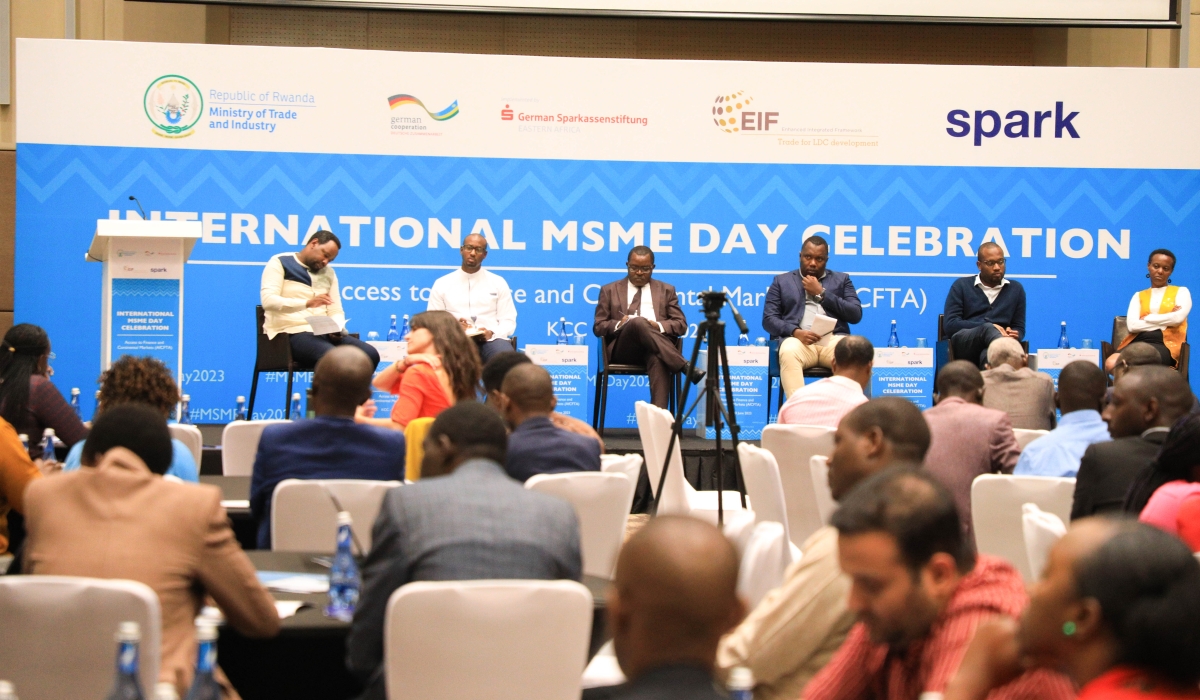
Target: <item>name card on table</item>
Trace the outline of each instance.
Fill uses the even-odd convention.
[[[589,345],[535,345],[531,344],[524,346],[524,351],[534,363],[545,368],[551,376],[557,401],[556,411],[583,421],[588,421],[590,379],[589,378]]]
[[[1100,366],[1100,351],[1094,348],[1086,349],[1038,349],[1037,354],[1037,370],[1051,376],[1054,380],[1055,389],[1057,389],[1058,377],[1061,371],[1066,365],[1076,361],[1085,361]]]
[[[394,363],[403,360],[407,354],[407,341],[365,341],[379,352],[381,360],[376,372],[377,375]],[[376,405],[376,418],[389,416],[397,398],[396,396],[385,391],[372,387],[372,397]]]
[[[908,399],[922,410],[931,407],[934,381],[934,348],[875,348],[871,388],[871,398],[893,396]]]
[[[735,419],[740,427],[739,439],[750,440],[760,439],[766,422],[766,390],[770,348],[759,346],[729,346],[726,353],[729,366],[734,404]],[[723,376],[719,386],[720,397],[723,405],[726,397]],[[706,433],[707,439],[715,439],[716,435],[713,426],[707,426]],[[731,433],[726,425],[722,432],[722,439],[731,439]],[[696,415],[703,419],[703,405],[696,410]]]

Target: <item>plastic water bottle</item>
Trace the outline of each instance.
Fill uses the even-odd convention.
[[[351,550],[352,539],[351,535],[352,519],[350,513],[341,510],[337,517],[338,530],[336,540],[336,550],[331,567],[328,605],[325,611],[326,616],[345,621],[351,621],[357,604],[361,583],[361,578]]]
[[[16,693],[14,684],[12,682],[0,680],[0,700],[18,700]]]
[[[291,401],[291,405],[289,417],[290,419],[297,420],[303,417],[301,396],[299,392],[295,392],[292,396]]]
[[[116,675],[113,687],[107,696],[107,700],[144,700],[144,695],[138,674],[140,633],[139,625],[135,622],[122,622],[119,626],[116,638],[118,645],[116,664]]]
[[[41,458],[49,462],[57,462],[55,452],[55,431],[51,428],[44,429],[43,438],[41,443],[42,453]]]
[[[216,667],[217,647],[217,627],[210,621],[200,621],[196,624],[198,647],[198,654],[194,678],[185,700],[221,700],[221,688],[214,676],[214,671]]]
[[[154,700],[179,700],[179,696],[173,683],[167,682],[160,682],[155,685],[154,696]]]
[[[70,404],[78,417],[82,420],[82,415],[80,401],[80,388],[72,388],[70,391]]]
[[[727,686],[727,690],[731,700],[753,700],[753,688],[755,684],[755,680],[751,670],[743,666],[738,666],[731,669]]]
[[[407,337],[410,332],[409,314],[403,315],[398,340],[403,340]]]
[[[18,435],[21,442],[27,455],[29,452],[30,445],[29,442],[29,436],[23,433]]]
[[[386,336],[386,341],[400,341],[401,336],[397,329],[397,316],[393,313],[390,317],[390,326]]]
[[[1065,321],[1061,321],[1061,326],[1060,335],[1058,343],[1058,348],[1063,349],[1069,349],[1070,347],[1067,332],[1067,325]]]
[[[557,339],[557,345],[565,345],[569,344],[569,337],[567,331],[567,323],[565,317],[560,317],[560,328]]]
[[[739,336],[737,343],[739,347],[750,346],[750,340],[748,334],[742,332]]]
[[[755,339],[754,345],[758,347],[765,347],[767,344],[767,338],[760,336]]]
[[[240,395],[236,397],[236,404],[234,420],[237,421],[243,421],[247,420],[246,405],[246,398]]]
[[[184,425],[191,425],[190,408],[190,394],[182,394],[181,399],[178,423]]]
[[[888,340],[887,347],[892,348],[896,348],[900,347],[897,330],[897,322],[892,319],[890,334]]]

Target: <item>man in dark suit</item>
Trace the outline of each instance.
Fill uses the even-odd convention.
[[[545,474],[600,470],[600,444],[598,440],[564,430],[554,425],[550,417],[556,405],[551,376],[544,368],[531,364],[521,364],[510,369],[503,381],[500,393],[501,412],[512,432],[509,437],[505,470],[510,476],[522,482],[537,474]]]
[[[1102,413],[1113,440],[1090,445],[1084,453],[1076,479],[1076,485],[1071,520],[1099,514],[1121,511],[1129,487],[1140,473],[1155,459],[1173,423],[1192,409],[1194,397],[1186,381],[1173,369],[1161,366],[1134,366],[1123,374],[1114,387],[1112,400]]]
[[[738,555],[730,543],[715,526],[690,517],[663,516],[655,518],[630,538],[621,551],[615,579],[607,597],[607,613],[617,659],[628,680],[626,684],[584,690],[582,700],[719,700],[728,696],[715,688],[713,672],[720,637],[735,626],[745,614],[745,605],[737,594]]]
[[[830,247],[821,236],[810,236],[803,244],[800,251],[800,268],[775,277],[768,291],[764,305],[762,325],[773,339],[783,339],[779,349],[779,358],[782,388],[786,398],[804,384],[803,370],[817,366],[832,367],[833,348],[840,339],[850,333],[849,325],[862,321],[862,306],[848,274],[826,269]],[[836,319],[831,338],[825,338],[811,330],[817,314]]]
[[[698,384],[705,372],[690,368],[677,346],[677,339],[687,334],[688,324],[678,303],[676,291],[673,286],[652,278],[655,254],[646,246],[637,246],[631,249],[627,257],[628,277],[602,286],[596,308],[593,333],[603,339],[608,362],[614,364],[645,364],[649,380],[652,404],[664,408],[668,407],[672,375],[685,370],[690,380]]]
[[[347,641],[346,667],[366,684],[365,700],[385,699],[383,635],[388,599],[395,590],[410,582],[491,579],[581,580],[582,574],[579,526],[573,506],[558,498],[527,490],[504,473],[507,437],[504,425],[497,413],[479,402],[460,403],[440,413],[425,439],[421,481],[389,491],[373,528],[373,546],[363,566],[363,589]]]
[[[330,350],[316,363],[312,383],[312,398],[316,418],[267,426],[261,436],[252,473],[250,501],[252,515],[257,522],[258,548],[271,549],[270,513],[272,497],[276,486],[285,479],[339,479],[404,480],[406,443],[402,432],[355,423],[355,408],[370,398],[374,366],[371,360],[355,347],[339,346]]]
[[[982,369],[987,367],[987,349],[993,340],[1003,337],[1009,337],[1021,342],[1025,332],[1026,297],[1021,283],[1005,278],[1006,264],[1003,249],[996,243],[988,242],[981,245],[977,252],[977,276],[957,279],[952,285],[945,302],[943,317],[943,330],[949,335],[954,358],[975,363]]]

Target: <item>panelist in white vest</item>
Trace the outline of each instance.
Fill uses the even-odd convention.
[[[488,252],[486,239],[477,233],[466,236],[460,249],[462,267],[434,281],[426,310],[445,310],[457,318],[469,336],[475,341],[484,362],[497,353],[515,350],[515,343],[511,340],[515,331],[517,314],[509,285],[503,278],[480,267]]]
[[[378,365],[380,357],[375,348],[345,333],[346,318],[341,303],[336,272],[329,266],[340,252],[340,240],[331,232],[322,230],[313,233],[303,249],[296,253],[282,253],[271,258],[265,266],[261,279],[260,300],[265,312],[264,331],[270,339],[281,333],[288,334],[293,358],[303,366],[314,367],[320,358],[333,347],[344,344],[357,347],[368,355],[374,365]],[[311,316],[328,316],[339,326],[340,332],[316,335],[306,319]]]

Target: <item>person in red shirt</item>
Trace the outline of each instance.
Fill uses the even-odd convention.
[[[454,316],[444,311],[428,311],[413,316],[407,340],[407,356],[380,372],[372,382],[375,387],[398,396],[389,418],[376,418],[373,400],[360,407],[356,417],[357,422],[402,430],[415,418],[435,417],[442,411],[460,401],[476,400],[481,368],[478,353]]]
[[[1080,688],[1078,700],[1200,699],[1200,564],[1179,540],[1150,525],[1129,520],[1090,518],[1076,521],[1064,537],[1052,548],[1043,575],[1031,590],[1031,601],[1019,623],[1011,618],[1000,618],[981,626],[945,696],[945,700],[982,700],[998,685],[1029,668],[1056,668],[1064,670]]]
[[[830,523],[838,530],[839,564],[852,583],[847,604],[858,620],[840,649],[804,690],[806,700],[914,700],[926,693],[941,694],[956,670],[979,624],[999,616],[1015,616],[1027,605],[1022,578],[1010,564],[994,557],[976,554],[963,534],[953,497],[938,481],[921,470],[898,467],[873,476],[856,486],[841,502]],[[989,697],[993,700],[1067,700],[1075,696],[1069,681],[1059,673],[1039,670],[1014,678]]]

